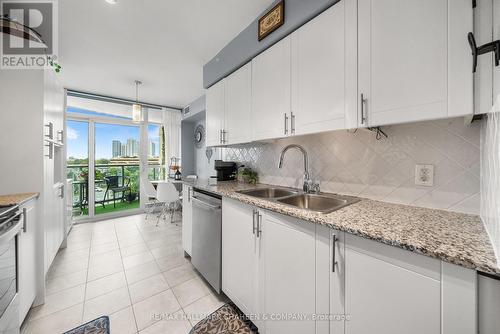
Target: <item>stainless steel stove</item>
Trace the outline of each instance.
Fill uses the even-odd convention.
[[[19,316],[18,309],[19,305],[18,288],[18,236],[21,230],[22,223],[21,218],[22,213],[17,205],[0,208],[0,333],[5,334],[19,334]]]

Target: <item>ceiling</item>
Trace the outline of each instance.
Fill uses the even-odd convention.
[[[59,62],[63,68],[61,74],[62,83],[66,88],[116,97],[135,99],[135,91],[134,80],[141,80],[143,84],[138,92],[141,101],[175,107],[183,107],[203,94],[202,75],[202,67],[241,31],[245,28],[271,4],[272,0],[120,0],[113,6],[104,0],[65,0],[59,2]]]

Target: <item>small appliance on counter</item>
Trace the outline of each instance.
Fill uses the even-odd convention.
[[[236,179],[237,169],[237,163],[233,162],[228,162],[220,160],[215,160],[214,163],[214,169],[216,170],[217,174],[217,181],[229,181],[234,180]]]

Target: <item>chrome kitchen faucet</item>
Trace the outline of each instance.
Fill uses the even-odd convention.
[[[304,168],[304,176],[303,191],[307,193],[316,193],[320,191],[319,183],[313,183],[310,177],[308,161],[308,155],[306,151],[301,145],[292,144],[283,148],[280,155],[279,164],[279,168],[281,169],[283,165],[284,156],[286,152],[290,149],[295,148],[299,150],[303,154]]]

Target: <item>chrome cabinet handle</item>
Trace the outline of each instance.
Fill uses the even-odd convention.
[[[187,192],[188,198],[188,202],[191,202],[191,194],[192,188],[190,187],[188,187]]]
[[[52,140],[53,138],[53,124],[54,123],[50,122],[49,123],[44,125],[47,129],[48,127],[48,134],[45,135],[45,137]]]
[[[63,199],[65,194],[64,193],[64,184],[60,186],[60,192],[59,196],[62,200]]]
[[[259,239],[262,234],[262,216],[257,210],[257,228],[256,233],[257,231],[257,236]]]
[[[291,112],[291,134],[295,134],[295,116],[293,112]]]
[[[335,268],[338,263],[336,260],[336,243],[338,240],[337,236],[334,233],[332,236],[333,241],[332,239],[332,270],[333,274],[335,272]]]
[[[222,130],[220,130],[219,137],[219,143],[222,144],[223,140],[223,135]]]
[[[252,231],[255,236],[257,229],[256,224],[257,226],[256,221],[256,216],[258,212],[258,211],[254,209],[253,212],[253,222]]]
[[[48,148],[48,154],[45,154],[45,157],[48,157],[51,161],[53,158],[53,143],[51,142],[47,142],[43,145],[47,148]]]
[[[284,134],[287,135],[288,135],[288,117],[286,113],[284,115]]]
[[[62,144],[64,144],[64,131],[62,130],[58,131],[57,132],[57,141]]]
[[[221,130],[222,132],[222,144],[225,144],[227,142],[226,137],[227,131],[225,130]]]
[[[361,124],[365,124],[366,119],[365,110],[365,106],[366,100],[363,93],[362,92],[360,96],[361,110]]]
[[[23,224],[22,229],[25,234],[27,231],[27,209],[25,208],[23,208]]]

